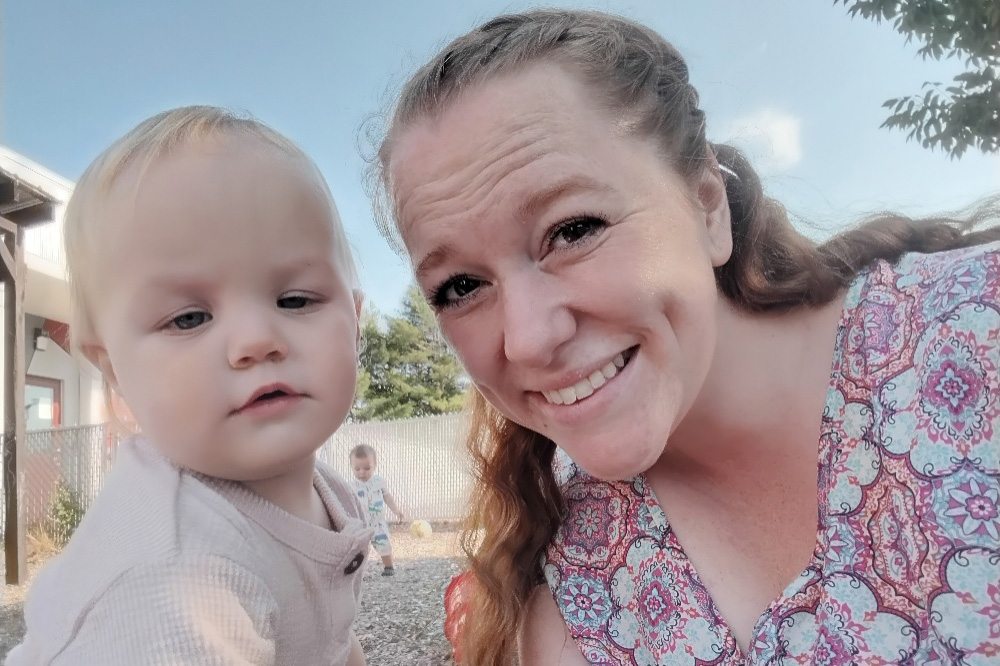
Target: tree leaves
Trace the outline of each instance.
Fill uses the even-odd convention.
[[[906,132],[908,140],[914,140],[933,150],[940,149],[954,158],[960,158],[970,147],[987,154],[1000,151],[1000,3],[995,0],[834,0],[834,4],[844,4],[850,16],[889,22],[910,41],[923,43],[917,53],[926,59],[962,58],[967,71],[959,73],[947,87],[940,82],[924,83],[925,93],[889,99],[882,106],[893,110],[881,126]]]
[[[433,313],[418,289],[412,285],[407,292],[402,307],[402,316],[382,318],[374,313],[366,312],[362,324],[361,372],[358,379],[355,402],[351,415],[354,421],[385,420],[424,416],[459,411],[464,403],[464,389],[461,366],[440,335]]]

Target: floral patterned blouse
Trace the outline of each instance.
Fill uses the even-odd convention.
[[[694,664],[757,665],[1000,664],[1000,258],[1000,243],[930,255],[906,254],[896,265],[878,261],[850,286],[839,330],[819,445],[819,525],[816,549],[808,567],[767,609],[754,627],[749,654],[738,646],[642,477],[622,482],[599,482],[570,464],[558,470],[569,513],[546,554],[545,577],[572,635],[591,664],[614,665]]]

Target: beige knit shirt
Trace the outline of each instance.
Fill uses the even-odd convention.
[[[40,572],[28,595],[25,610],[27,636],[8,656],[6,666],[131,666],[232,665],[321,666],[345,664],[350,647],[349,634],[359,603],[363,564],[372,532],[361,523],[359,501],[334,471],[317,463],[315,484],[337,531],[326,530],[294,517],[235,482],[209,478],[178,468],[143,441],[133,440],[120,446],[116,467],[66,549]]]

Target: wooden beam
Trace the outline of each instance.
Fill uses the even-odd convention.
[[[16,231],[17,226],[14,222],[9,220],[2,216],[0,216],[0,231],[12,233]]]
[[[7,248],[6,244],[0,243],[0,260],[2,260],[2,265],[0,268],[4,269],[4,273],[0,273],[3,277],[16,275],[16,267],[14,259]],[[7,231],[6,235],[11,236],[16,235],[17,231],[16,230],[12,233]]]
[[[14,181],[0,174],[0,203],[14,200],[16,196],[16,185]]]
[[[5,233],[4,244],[13,261],[14,270],[3,278],[4,330],[3,464],[5,527],[4,535],[6,584],[20,585],[26,581],[28,573],[26,557],[24,494],[25,431],[24,388],[25,373],[24,322],[23,308],[25,277],[23,250],[23,230],[17,229],[15,233]]]
[[[38,202],[37,204],[14,211],[8,212],[5,216],[9,221],[14,222],[19,228],[28,227],[53,221],[55,218],[55,207],[52,203],[46,202]]]

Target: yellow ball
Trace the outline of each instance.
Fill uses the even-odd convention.
[[[410,527],[410,532],[414,537],[423,538],[429,538],[432,534],[432,528],[429,522],[422,520],[414,520]]]

